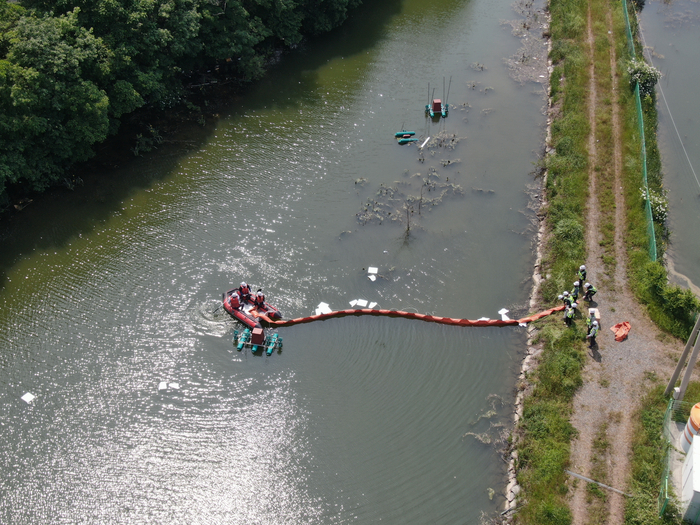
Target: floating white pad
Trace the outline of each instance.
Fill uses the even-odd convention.
[[[503,315],[509,312],[509,310],[507,309],[503,308],[497,312],[499,313],[497,314]]]
[[[356,305],[358,301],[356,300],[351,300],[349,304],[354,307]]]
[[[357,300],[357,305],[363,308],[367,306],[368,302],[367,300],[361,299],[359,300]]]
[[[374,275],[369,275],[368,277],[371,281],[375,281],[376,280],[376,276]]]
[[[374,308],[377,304],[376,302],[372,302],[369,304],[369,308],[371,309]]]
[[[167,383],[164,381],[163,381],[158,384],[158,390],[163,390],[167,389]]]
[[[520,327],[526,327],[527,325],[527,323],[521,322],[519,324]]]
[[[29,404],[33,400],[34,400],[36,396],[28,392],[21,396],[21,398],[22,400]]]
[[[323,302],[321,302],[317,307],[315,311],[316,316],[317,315],[326,314],[332,312],[332,311],[327,303]]]
[[[179,389],[180,387],[179,383],[169,383],[169,385],[168,386],[173,389]]]
[[[377,274],[378,272],[378,268],[376,267],[368,267],[368,273],[371,274]]]
[[[479,318],[478,321],[488,321],[491,319],[487,317],[481,317],[483,318]]]

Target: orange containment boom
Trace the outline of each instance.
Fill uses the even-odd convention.
[[[564,304],[518,320],[501,320],[497,319],[489,320],[474,320],[450,318],[416,313],[392,310],[364,309],[350,309],[288,320],[272,320],[263,315],[258,315],[261,319],[276,327],[283,327],[323,320],[337,317],[371,315],[378,316],[399,317],[456,326],[470,326],[497,327],[517,325],[521,323],[529,323],[550,315],[556,312],[564,310]]]

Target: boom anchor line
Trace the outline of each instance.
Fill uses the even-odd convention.
[[[455,326],[492,327],[500,327],[526,324],[548,316],[556,312],[563,311],[566,306],[562,305],[517,320],[513,319],[504,320],[498,319],[487,319],[474,320],[451,318],[395,310],[377,309],[348,309],[288,320],[272,320],[263,315],[258,316],[272,327],[284,327],[342,317],[367,315],[393,317],[398,317]]]

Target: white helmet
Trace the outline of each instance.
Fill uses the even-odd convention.
[[[241,282],[240,285],[241,288],[247,288],[248,286],[246,282]]]
[[[558,296],[559,301],[560,300],[562,300],[564,296],[561,294]]]
[[[564,297],[568,297],[569,296],[569,292],[568,291],[564,291],[563,294]]]
[[[578,307],[578,303],[574,302],[573,302],[571,306],[572,308],[576,308]]]
[[[579,286],[579,281],[575,281],[573,284],[573,286]]]
[[[264,297],[264,293],[263,295],[262,291],[258,291],[256,294],[257,297]]]
[[[585,283],[584,285],[584,289],[585,287],[586,289],[591,287],[591,284],[589,283]]]
[[[580,270],[586,270],[586,269],[585,265],[581,265],[580,268]]]

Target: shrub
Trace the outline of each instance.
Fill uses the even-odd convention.
[[[627,69],[630,76],[631,87],[634,88],[635,84],[639,84],[640,94],[642,97],[651,96],[654,92],[654,86],[661,77],[661,73],[657,69],[643,61],[635,58],[632,58],[628,63]]]

